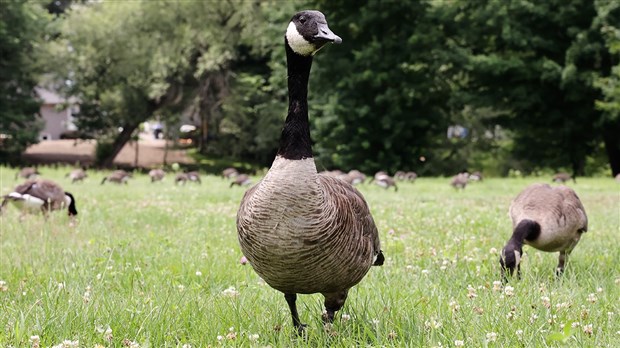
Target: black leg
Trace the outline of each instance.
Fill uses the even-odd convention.
[[[292,317],[293,324],[296,329],[297,329],[297,333],[300,335],[302,334],[306,325],[301,323],[299,317],[296,305],[296,299],[297,297],[295,293],[291,293],[293,294],[285,294],[285,298],[289,307]]]
[[[560,251],[558,265],[556,269],[556,276],[560,276],[563,274],[565,266],[565,263],[568,256],[568,253],[565,251]]]

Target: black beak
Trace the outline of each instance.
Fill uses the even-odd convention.
[[[338,36],[333,33],[329,28],[326,23],[318,23],[318,33],[313,37],[318,40],[330,42],[338,44],[342,43],[342,39]]]

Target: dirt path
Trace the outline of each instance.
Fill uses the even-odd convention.
[[[53,140],[49,141],[43,141],[38,144],[29,147],[23,156],[25,162],[33,164],[49,164],[56,163],[79,164],[88,166],[92,164],[94,159],[95,140],[74,142],[74,140]],[[165,144],[164,140],[155,140],[148,137],[142,137],[138,144],[138,167],[149,168],[161,166],[163,163],[165,148]],[[135,166],[135,143],[131,143],[126,145],[115,159],[114,164],[121,166]],[[194,162],[187,154],[185,150],[177,150],[169,149],[166,162],[169,164],[174,163],[189,164]]]

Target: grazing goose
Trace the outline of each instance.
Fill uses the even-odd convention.
[[[296,305],[297,294],[321,293],[325,297],[323,321],[328,323],[333,321],[335,313],[344,305],[349,289],[361,281],[372,265],[381,265],[385,259],[380,249],[378,232],[366,202],[361,194],[351,185],[337,178],[317,173],[312,151],[308,115],[307,92],[309,75],[314,54],[328,42],[340,43],[341,39],[329,29],[323,14],[317,11],[303,11],[294,15],[288,26],[285,37],[285,47],[287,59],[289,103],[288,113],[282,130],[278,152],[269,171],[261,181],[247,191],[243,197],[237,215],[237,229],[241,250],[260,277],[273,288],[283,292],[291,313],[293,324],[298,333],[302,333],[304,325],[300,322]]]
[[[239,174],[230,184],[231,189],[234,185],[242,186],[246,186],[251,184],[252,182],[250,178],[247,174]]]
[[[615,180],[616,182],[620,182],[620,173],[615,176]]]
[[[234,168],[227,168],[223,170],[221,174],[222,178],[231,179],[239,175],[238,171]]]
[[[574,183],[576,183],[576,179],[571,176],[570,174],[563,172],[558,172],[560,173],[556,173],[552,178],[552,182],[559,183],[565,183],[568,181],[573,180]]]
[[[164,170],[160,169],[153,169],[148,172],[151,182],[152,183],[158,181],[162,181],[166,174],[166,173]]]
[[[350,184],[355,185],[363,183],[366,179],[366,175],[359,171],[354,169],[355,170],[350,170],[347,175],[351,180]]]
[[[483,176],[481,172],[480,171],[476,171],[472,173],[471,173],[468,178],[469,181],[483,181]]]
[[[468,174],[466,173],[459,173],[452,178],[450,184],[452,186],[457,190],[460,189],[465,189],[466,186],[468,182]]]
[[[104,177],[101,183],[102,185],[107,181],[113,182],[119,184],[123,184],[121,183],[127,184],[127,182],[131,176],[131,173],[129,173],[123,170],[116,170],[106,177]]]
[[[550,252],[560,252],[558,265],[556,271],[558,275],[563,272],[567,257],[579,241],[582,234],[587,231],[587,218],[584,207],[576,194],[571,188],[564,186],[552,187],[546,184],[533,184],[524,189],[514,200],[510,207],[509,212],[513,225],[513,234],[502,251],[500,263],[504,280],[507,274],[512,275],[516,268],[518,276],[520,271],[520,262],[523,244],[529,245],[539,250]]]
[[[87,176],[86,172],[82,169],[75,169],[73,170],[65,176],[70,178],[72,183],[80,182],[84,180]]]
[[[36,168],[32,167],[25,167],[18,171],[15,176],[15,181],[19,178],[21,178],[29,180],[33,179],[40,175]]]
[[[75,200],[72,194],[63,190],[58,184],[48,180],[30,180],[18,186],[12,192],[5,196],[0,208],[0,213],[8,203],[11,202],[22,210],[37,211],[41,211],[45,212],[67,208],[69,216],[74,216],[78,214],[76,209]]]
[[[193,172],[181,173],[177,174],[175,180],[175,184],[183,183],[184,184],[188,181],[189,181],[201,184],[201,181],[199,173],[195,171],[191,171]]]
[[[398,188],[395,180],[384,172],[380,172],[376,174],[375,175],[374,180],[375,184],[386,189],[386,190],[391,187],[394,187],[396,193],[398,190]]]

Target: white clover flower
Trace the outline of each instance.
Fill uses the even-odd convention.
[[[252,342],[254,342],[258,340],[260,336],[258,335],[260,334],[250,334],[248,337],[248,339]]]
[[[593,333],[593,328],[592,324],[588,324],[588,325],[583,326],[583,332],[588,335],[592,335]]]
[[[433,318],[429,321],[425,321],[425,327],[428,329],[439,329],[442,325],[442,323],[441,322],[436,320]]]
[[[423,269],[421,272],[421,273],[426,275],[430,273],[430,271],[426,269]]]
[[[32,342],[31,348],[39,348],[40,346],[40,337],[38,335],[34,335],[30,337],[31,344]]]
[[[341,316],[341,321],[345,321],[345,322],[350,320],[351,318],[352,317],[348,314],[347,313],[343,313]]]
[[[550,308],[551,307],[550,298],[546,296],[542,296],[541,299],[541,300],[543,304],[546,308]]]
[[[96,275],[96,279],[99,280],[101,280],[102,276],[102,273],[101,275],[100,273]]]
[[[184,344],[183,343],[182,348],[192,348],[191,344],[186,344],[188,343]]]
[[[486,334],[486,338],[487,342],[492,342],[496,341],[497,337],[497,333],[493,332],[490,332]]]
[[[595,290],[599,293],[602,293],[603,292],[603,288],[601,287],[599,287]]]
[[[455,339],[454,344],[456,347],[460,347],[464,346],[464,341],[462,340],[456,340]]]
[[[222,295],[233,298],[239,296],[240,292],[235,289],[236,288],[231,286],[223,291],[222,290]]]
[[[2,280],[0,280],[0,291],[4,292],[8,291],[8,287],[6,281]]]
[[[218,335],[217,338],[218,341],[222,341],[224,337],[222,335]]]
[[[580,326],[580,322],[573,322],[571,325],[572,328],[576,328]]]
[[[489,254],[496,255],[498,252],[498,250],[494,247],[493,247],[489,250]]]
[[[522,329],[519,329],[514,333],[518,336],[516,337],[522,338],[524,331]]]
[[[458,312],[460,308],[460,305],[455,300],[451,300],[448,305],[453,312]]]
[[[493,284],[493,291],[497,291],[495,292],[501,291],[502,287],[502,282],[500,281],[494,281]]]
[[[477,296],[476,289],[474,288],[470,285],[468,285],[467,288],[468,292],[467,297],[471,299],[476,298]]]
[[[597,298],[596,294],[592,293],[590,293],[587,298],[587,301],[591,303],[596,303],[598,299]]]
[[[185,290],[185,286],[181,284],[180,283],[177,287],[180,292],[183,292]]]
[[[504,293],[505,295],[510,297],[514,295],[514,287],[510,286],[506,286],[504,289]]]
[[[62,282],[60,282],[57,284],[58,290],[63,290],[65,288],[65,284]]]
[[[196,276],[201,277],[202,276],[202,272],[200,271],[196,271],[195,274]]]

